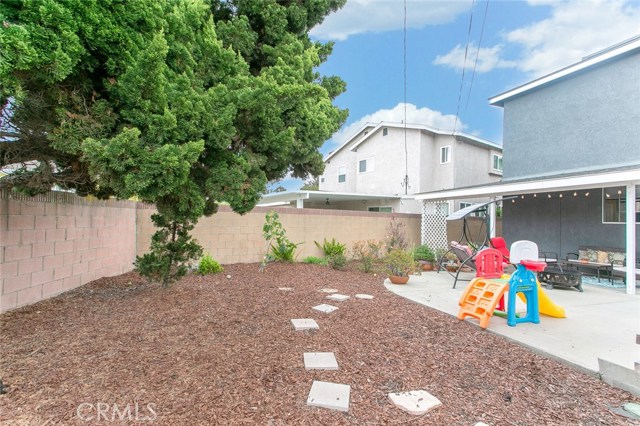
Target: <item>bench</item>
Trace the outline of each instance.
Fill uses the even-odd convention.
[[[609,278],[613,284],[614,268],[625,266],[625,261],[626,257],[624,249],[596,247],[592,246],[580,246],[577,253],[567,253],[564,265],[584,273],[597,276],[599,282],[602,275]]]

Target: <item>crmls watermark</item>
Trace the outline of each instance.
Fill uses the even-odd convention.
[[[143,406],[139,406],[138,402],[121,405],[115,403],[111,404],[103,402],[90,403],[86,402],[80,404],[76,410],[76,417],[83,421],[120,421],[124,420],[133,421],[155,421],[157,417],[156,405],[153,403],[149,403]]]

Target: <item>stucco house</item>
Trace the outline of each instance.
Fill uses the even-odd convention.
[[[415,197],[430,206],[470,197],[487,197],[518,196],[503,203],[503,236],[509,243],[522,239],[533,240],[542,249],[556,252],[563,258],[566,253],[578,251],[580,247],[598,247],[619,249],[625,253],[627,265],[636,265],[638,261],[636,238],[640,216],[640,66],[640,37],[636,37],[584,58],[577,63],[493,97],[488,101],[504,111],[504,148],[505,164],[501,183],[473,186],[446,191],[425,192]],[[636,293],[636,271],[631,266],[624,271],[628,293]],[[423,221],[434,221],[433,217],[423,216]]]
[[[319,191],[298,191],[266,195],[261,202],[296,202],[297,207],[327,208],[398,213],[422,213],[422,203],[414,199],[414,194],[428,191],[449,189],[472,184],[498,181],[502,175],[502,146],[466,133],[439,130],[426,125],[380,122],[366,124],[344,143],[325,157],[325,171],[319,178]],[[477,197],[453,201],[445,206],[446,211],[453,211],[477,201]]]

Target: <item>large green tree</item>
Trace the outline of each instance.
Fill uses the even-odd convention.
[[[321,174],[323,165],[318,149],[345,120],[347,112],[334,107],[332,100],[346,89],[339,77],[322,77],[314,70],[330,55],[332,45],[310,41],[307,32],[330,12],[342,6],[346,0],[287,1],[265,0],[3,0],[0,4],[0,165],[18,164],[16,172],[0,180],[0,187],[35,193],[48,190],[54,185],[101,197],[137,198],[158,206],[153,219],[159,230],[153,237],[150,253],[135,261],[143,274],[168,284],[185,273],[185,264],[201,255],[201,249],[188,233],[201,216],[214,214],[220,201],[227,203],[239,214],[253,209],[268,181],[279,179],[290,173],[297,178]]]

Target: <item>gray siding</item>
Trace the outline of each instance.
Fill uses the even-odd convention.
[[[508,180],[526,177],[534,177],[585,170],[594,170],[640,164],[640,54],[636,53],[578,74],[504,103],[504,179]]]
[[[548,198],[546,194],[542,194],[535,198],[530,193],[523,199],[518,198],[514,204],[506,200],[503,209],[503,223],[504,237],[508,245],[519,240],[530,240],[535,242],[541,251],[556,251],[563,259],[567,252],[577,252],[578,246],[595,246],[609,248],[625,248],[625,224],[602,224],[602,191],[598,189],[592,189],[588,197],[584,197],[584,191],[579,191],[579,195],[575,197],[571,194],[565,193],[563,198],[559,198],[557,193],[552,193],[552,198]],[[640,226],[636,226],[636,232],[640,234]]]

